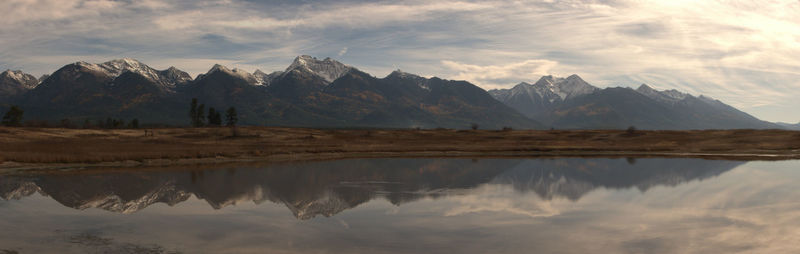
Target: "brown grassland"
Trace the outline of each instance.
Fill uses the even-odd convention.
[[[79,165],[83,166],[104,165],[133,166],[184,163],[212,163],[238,161],[282,161],[382,157],[545,157],[578,156],[627,157],[699,157],[715,159],[768,160],[800,158],[800,132],[779,130],[716,130],[694,131],[638,131],[630,132],[614,130],[507,130],[503,131],[483,130],[349,130],[263,127],[239,127],[235,138],[230,128],[176,128],[152,129],[154,136],[144,136],[145,129],[115,130],[41,128],[0,128],[0,168],[14,168]]]

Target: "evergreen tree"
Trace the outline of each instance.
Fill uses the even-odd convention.
[[[65,119],[60,120],[60,127],[63,128],[73,128],[71,120],[67,118],[63,118]]]
[[[124,126],[125,126],[125,124],[124,120],[120,119],[113,119],[113,128],[120,128]]]
[[[136,118],[132,120],[129,125],[131,127],[129,128],[138,129],[139,127],[139,122],[138,118]]]
[[[208,117],[208,124],[211,126],[221,126],[221,116],[220,112],[216,111],[216,109],[212,107],[209,108],[207,119]]]
[[[238,115],[236,110],[235,107],[230,107],[226,112],[226,126],[232,126],[230,127],[236,126],[236,124],[238,121]]]
[[[12,106],[5,114],[2,119],[2,124],[6,126],[21,126],[23,116],[24,112],[22,109],[16,106]]]
[[[207,118],[208,120],[208,124],[210,125],[214,125],[214,115],[216,112],[215,108],[213,107],[209,107]]]
[[[205,106],[204,104],[200,104],[197,108],[197,126],[194,127],[201,127],[205,125],[205,120],[206,122],[205,115]]]
[[[189,114],[191,122],[191,125],[194,127],[198,127],[198,115],[197,110],[198,102],[197,98],[192,98],[191,102],[191,106]]]

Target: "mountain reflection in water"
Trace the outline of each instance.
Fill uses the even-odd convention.
[[[535,193],[543,199],[565,198],[574,202],[597,188],[621,189],[636,188],[643,192],[655,186],[674,186],[694,180],[701,180],[717,176],[740,165],[745,162],[690,159],[577,159],[360,159],[272,165],[258,168],[228,168],[209,170],[179,171],[155,171],[52,174],[7,176],[0,177],[0,197],[6,200],[22,199],[35,193],[49,197],[65,206],[77,209],[97,208],[120,213],[134,213],[156,203],[164,203],[172,206],[187,200],[193,195],[205,201],[215,209],[250,201],[259,204],[267,201],[285,205],[298,219],[307,220],[319,215],[329,217],[374,199],[386,199],[395,206],[421,199],[463,195],[484,184],[510,185],[519,193]]]

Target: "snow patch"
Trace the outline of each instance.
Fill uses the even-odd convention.
[[[353,68],[330,58],[326,58],[323,60],[318,60],[317,58],[306,55],[302,55],[297,57],[296,57],[292,64],[286,69],[285,73],[288,73],[293,70],[301,70],[309,72],[323,78],[326,82],[330,83],[346,74],[346,73]]]
[[[7,80],[8,79],[12,80],[15,86],[19,86],[25,89],[31,89],[35,88],[38,84],[38,80],[32,75],[26,73],[20,70],[7,70],[1,73],[0,72],[0,76]]]
[[[600,89],[593,86],[584,81],[578,76],[574,74],[566,78],[556,77],[550,75],[544,76],[532,86],[536,87],[537,92],[544,97],[545,93],[542,91],[546,89],[550,93],[557,95],[560,100],[564,100],[575,97],[592,93]],[[552,98],[553,102],[556,98]]]
[[[636,91],[643,95],[655,100],[659,101],[673,104],[679,101],[681,101],[687,98],[692,97],[690,94],[680,92],[674,89],[668,90],[659,91],[643,83]]]

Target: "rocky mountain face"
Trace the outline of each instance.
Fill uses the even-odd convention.
[[[587,95],[595,92],[600,89],[592,86],[576,75],[572,75],[566,78],[561,78],[550,76],[542,76],[536,83],[532,84],[523,82],[510,89],[494,90],[488,91],[493,97],[533,119],[549,119],[551,113],[556,107],[561,105],[564,101]]]
[[[467,82],[423,78],[415,75],[394,73],[384,78],[376,78],[355,68],[329,58],[321,60],[308,56],[297,56],[286,70],[267,74],[261,71],[250,73],[240,69],[230,69],[221,65],[215,65],[208,72],[193,79],[186,73],[173,67],[165,70],[157,70],[133,59],[119,59],[100,64],[77,62],[63,67],[49,76],[38,86],[23,95],[13,95],[8,101],[21,105],[26,111],[26,119],[56,121],[67,118],[79,123],[86,119],[125,118],[130,119],[137,118],[143,123],[186,125],[189,100],[196,98],[207,106],[222,110],[232,106],[237,108],[241,125],[259,125],[313,127],[330,127],[433,128],[440,127],[465,129],[474,123],[484,128],[500,128],[504,126],[519,128],[536,128],[540,125],[494,99],[485,91]]]
[[[90,173],[5,176],[0,179],[0,200],[22,199],[37,193],[50,198],[65,206],[77,209],[95,208],[120,213],[134,213],[156,203],[175,205],[193,197],[205,201],[215,210],[247,202],[259,203],[270,202],[284,205],[297,219],[306,220],[321,216],[329,217],[375,199],[383,199],[397,206],[424,198],[435,198],[453,195],[470,195],[470,191],[486,184],[510,186],[519,193],[534,193],[544,200],[563,198],[575,201],[587,193],[599,188],[627,189],[632,187],[644,192],[656,186],[673,186],[696,180],[712,178],[738,166],[744,162],[694,159],[544,159],[527,160],[507,159],[483,159],[475,161],[468,159],[358,159],[290,164],[278,164],[260,168],[227,168],[183,170],[146,170]]]
[[[16,96],[20,96],[24,94],[30,90],[35,88],[39,83],[38,79],[31,75],[18,70],[6,70],[0,74],[0,100],[9,100],[10,99]],[[0,101],[1,105],[2,101]]]
[[[313,73],[320,77],[328,83],[331,83],[344,75],[354,68],[351,67],[329,58],[325,58],[324,60],[319,60],[313,57],[307,55],[303,55],[297,57],[284,73],[288,73],[294,71]]]
[[[566,78],[554,78],[550,76],[543,77],[533,85],[522,83],[510,89],[493,90],[489,91],[493,97],[527,116],[553,128],[568,129],[624,129],[631,126],[642,129],[687,129],[780,128],[777,125],[760,120],[719,101],[702,95],[697,97],[674,90],[658,91],[644,84],[637,89],[623,88],[618,87],[602,89],[592,86],[575,75]]]

